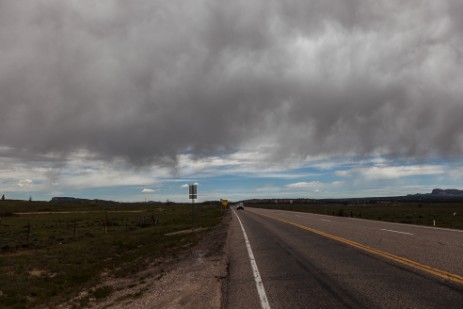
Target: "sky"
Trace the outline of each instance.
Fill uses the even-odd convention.
[[[0,192],[8,198],[48,200],[57,195],[120,201],[188,201],[187,184],[198,183],[199,200],[266,198],[331,198],[399,195],[430,192],[434,188],[462,188],[463,174],[463,2],[459,0],[245,0],[173,0],[167,1],[145,0],[68,0],[0,0]]]

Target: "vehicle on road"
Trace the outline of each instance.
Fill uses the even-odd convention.
[[[244,204],[241,202],[237,204],[237,210],[244,210]]]

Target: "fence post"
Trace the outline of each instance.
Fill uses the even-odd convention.
[[[108,216],[106,212],[106,214],[104,224],[104,233],[107,234],[108,230]]]
[[[28,221],[27,230],[27,246],[29,246],[30,238],[30,231],[31,229],[30,224],[30,220]]]

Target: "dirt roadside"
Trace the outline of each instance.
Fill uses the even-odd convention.
[[[147,269],[128,278],[120,279],[113,278],[106,274],[102,274],[102,286],[111,287],[114,292],[109,296],[101,301],[88,297],[89,293],[85,291],[80,292],[79,297],[59,306],[59,308],[75,308],[75,304],[81,299],[87,299],[86,307],[95,308],[215,308],[222,308],[222,290],[226,280],[227,272],[227,260],[225,250],[225,245],[232,213],[228,212],[218,226],[208,231],[204,232],[203,237],[197,245],[180,254],[175,258],[158,260],[151,264]]]

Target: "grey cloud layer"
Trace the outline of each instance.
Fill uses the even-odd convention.
[[[263,142],[276,145],[274,158],[327,154],[369,154],[375,152],[402,156],[461,155],[463,148],[463,76],[461,72],[463,49],[463,4],[460,0],[434,1],[363,1],[359,0],[273,1],[108,1],[18,1],[0,0],[0,149],[4,155],[28,156],[52,153],[64,156],[78,150],[85,150],[102,159],[124,158],[136,165],[154,161],[171,162],[178,153],[189,150],[198,155],[236,149],[242,145]]]

